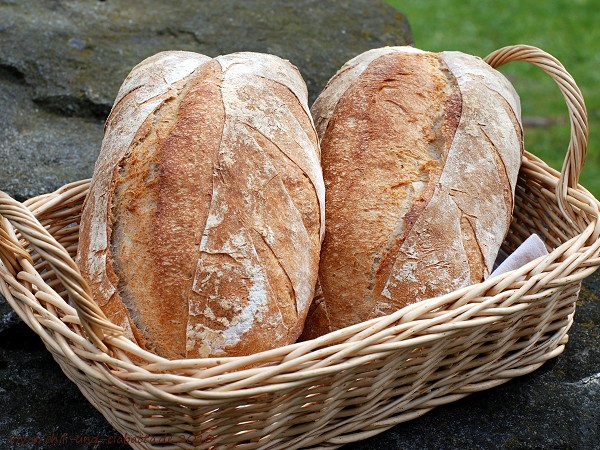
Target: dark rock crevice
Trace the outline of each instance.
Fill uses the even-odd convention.
[[[23,84],[26,84],[25,75],[22,71],[13,65],[4,62],[0,62],[0,81],[3,82]]]
[[[44,96],[33,97],[33,102],[45,111],[63,116],[70,117],[89,118],[99,120],[105,120],[110,112],[111,108],[111,104],[102,104],[96,103],[85,97],[77,97],[70,95],[48,95]]]

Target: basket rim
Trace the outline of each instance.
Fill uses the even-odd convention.
[[[527,152],[523,153],[521,170],[530,178],[543,185],[546,192],[553,195],[563,215],[559,220],[579,233],[545,255],[521,268],[444,295],[409,305],[391,314],[335,331],[315,339],[249,355],[222,358],[166,359],[143,349],[123,336],[119,327],[109,321],[93,299],[76,265],[65,249],[40,224],[36,217],[49,212],[60,204],[62,196],[83,195],[89,180],[82,180],[66,185],[51,193],[32,198],[22,204],[0,192],[0,255],[4,263],[0,268],[0,274],[4,281],[0,286],[3,292],[23,288],[20,283],[30,283],[47,290],[42,295],[61,297],[36,272],[30,257],[17,238],[15,228],[50,265],[75,302],[76,309],[64,304],[69,313],[59,321],[68,328],[76,324],[82,328],[71,336],[93,354],[98,361],[113,362],[113,367],[140,367],[126,356],[126,352],[145,362],[145,371],[163,372],[168,367],[183,370],[202,365],[204,372],[216,375],[254,365],[268,358],[281,357],[280,366],[318,352],[326,355],[332,344],[344,339],[337,356],[356,350],[384,338],[391,325],[400,326],[420,320],[436,320],[440,315],[454,313],[461,320],[470,315],[461,309],[471,304],[474,309],[481,308],[486,300],[497,298],[508,308],[524,293],[545,288],[553,289],[589,276],[600,263],[598,255],[600,228],[598,200],[577,182],[585,159],[588,133],[587,114],[581,93],[575,82],[557,59],[535,47],[519,45],[502,48],[484,59],[493,68],[514,60],[527,61],[541,68],[556,81],[567,103],[571,125],[571,138],[562,171],[553,170],[542,160]],[[30,326],[43,336],[39,318],[31,314]],[[454,307],[440,310],[440,306],[453,301],[458,302]],[[274,373],[275,364],[262,367]],[[38,307],[47,312],[41,305],[32,303],[32,312]],[[43,318],[44,312],[37,310],[37,314]],[[477,297],[484,300],[473,302]]]
[[[506,297],[509,291],[513,292],[512,297],[516,298],[521,293],[526,292],[550,274],[545,270],[559,271],[572,266],[570,272],[580,269],[575,275],[568,275],[568,279],[546,282],[545,287],[559,286],[564,283],[583,279],[595,271],[600,261],[599,257],[600,241],[597,237],[600,226],[600,202],[582,186],[568,190],[568,200],[578,207],[584,207],[588,220],[586,228],[544,256],[540,257],[520,268],[463,288],[441,296],[423,300],[405,307],[393,313],[338,330],[309,341],[304,341],[244,356],[184,359],[167,359],[145,350],[123,336],[107,336],[105,341],[114,354],[108,355],[93,345],[102,357],[97,359],[121,369],[131,368],[132,364],[149,372],[162,374],[170,368],[176,371],[196,367],[205,371],[217,368],[219,373],[233,371],[250,366],[259,361],[281,357],[279,364],[258,365],[258,369],[272,369],[278,366],[296,365],[299,358],[318,351],[324,354],[355,353],[359,349],[384,338],[388,334],[413,322],[432,320],[431,315],[443,305],[461,299],[446,315],[450,316],[470,307],[482,307],[482,302],[471,302],[483,294],[493,302],[496,297]],[[89,178],[64,185],[56,191],[31,198],[24,202],[37,217],[60,207],[62,197],[73,192],[79,197],[89,182]],[[557,172],[540,159],[526,151],[523,156],[523,169],[528,175],[545,182],[558,183]],[[72,311],[66,316],[65,326],[81,324]],[[130,352],[146,362],[141,365],[133,362],[122,353]],[[561,263],[554,262],[568,253],[568,258]],[[256,368],[250,369],[253,374],[258,373]],[[322,372],[315,372],[313,376],[319,376]]]

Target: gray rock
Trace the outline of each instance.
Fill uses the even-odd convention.
[[[366,0],[341,1],[325,0],[249,0],[242,2],[231,0],[205,0],[201,2],[148,0],[132,2],[126,0],[94,1],[49,0],[42,2],[24,2],[0,0],[0,189],[20,201],[58,188],[66,183],[90,177],[101,145],[103,125],[121,83],[131,69],[144,58],[163,50],[189,50],[213,56],[239,51],[269,52],[286,58],[299,67],[307,83],[312,101],[328,80],[343,63],[357,54],[374,47],[412,43],[410,27],[404,16],[382,2]],[[0,296],[0,331],[19,320]]]
[[[249,0],[242,2],[231,0],[206,0],[202,2],[143,0],[79,1],[51,0],[40,2],[0,1],[0,188],[20,200],[55,189],[66,183],[91,176],[102,138],[102,124],[109,111],[119,86],[132,67],[151,54],[166,50],[189,50],[212,56],[239,51],[267,52],[286,58],[299,67],[306,80],[312,102],[327,81],[345,61],[365,50],[386,45],[399,45],[412,42],[410,27],[404,16],[382,2],[317,0]]]
[[[50,112],[37,105],[32,97],[34,89],[28,85],[0,79],[0,162],[0,188],[19,201],[47,192],[53,191],[64,184],[91,176],[102,138],[103,126],[101,121],[78,117],[67,117]]]
[[[7,302],[0,294],[0,333],[21,321],[16,313]]]
[[[69,448],[94,449],[94,445],[78,445],[77,440],[91,439],[97,435],[105,439],[120,436],[92,406],[83,396],[77,388],[62,372],[36,334],[22,323],[0,332],[0,412],[0,448],[5,449],[17,450]],[[122,450],[131,447],[112,445],[107,447]]]

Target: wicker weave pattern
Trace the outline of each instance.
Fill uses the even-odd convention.
[[[572,79],[552,58],[535,48],[520,46],[501,50],[488,59],[494,66],[511,59],[534,59],[547,65],[574,93],[565,94],[573,125],[572,143],[561,174],[526,152],[518,182],[513,223],[503,247],[511,251],[535,231],[544,239],[552,253],[517,270],[438,298],[423,301],[392,314],[331,333],[320,338],[245,357],[169,361],[142,350],[122,336],[119,328],[109,323],[92,299],[71,258],[76,252],[80,212],[89,181],[78,182],[21,204],[0,193],[0,290],[20,316],[39,335],[65,373],[118,431],[129,436],[146,437],[131,446],[150,449],[182,448],[332,448],[371,436],[399,423],[418,417],[431,409],[530,372],[563,351],[581,283],[600,263],[599,202],[576,182],[585,157],[587,126],[585,108]]]

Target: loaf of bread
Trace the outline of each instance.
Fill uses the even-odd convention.
[[[317,137],[307,104],[307,89],[296,67],[275,56],[253,53],[239,53],[213,58],[189,52],[161,52],[136,66],[122,85],[106,124],[104,139],[82,215],[77,262],[98,303],[110,320],[124,328],[127,335],[141,346],[169,359],[243,355],[292,343],[299,337],[313,295],[324,228],[324,190]]]
[[[368,51],[349,61],[329,82],[311,109],[321,143],[322,163],[326,189],[326,230],[318,276],[323,294],[314,300],[302,338],[312,338],[337,329],[390,313],[417,301],[441,295],[484,279],[489,273],[511,222],[514,193],[523,149],[518,96],[506,78],[478,58],[458,52],[428,53],[409,47],[390,47]]]

